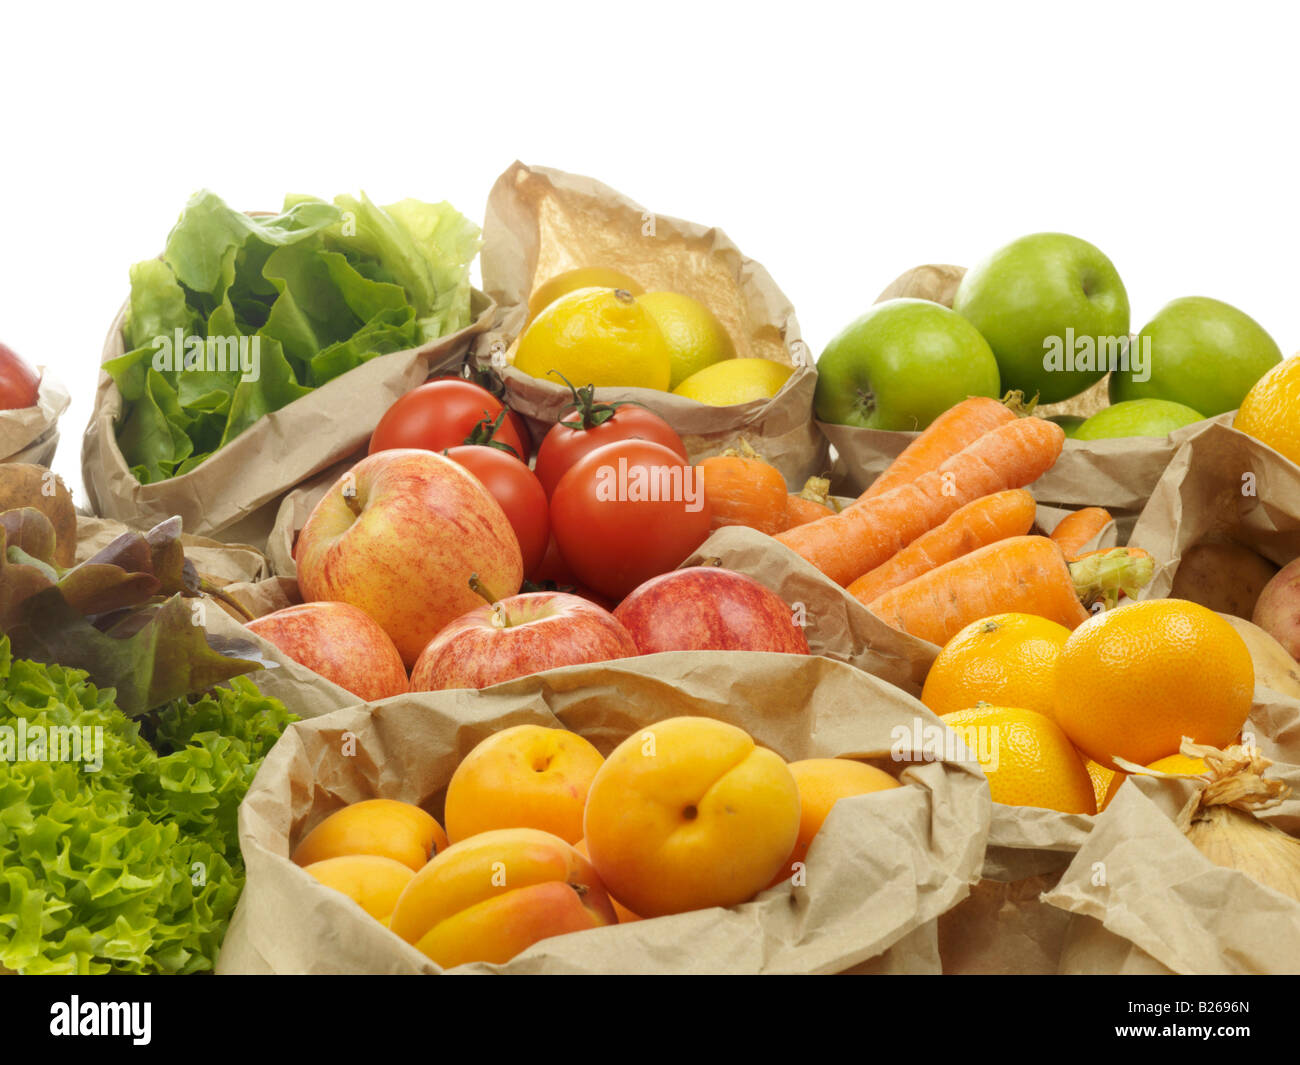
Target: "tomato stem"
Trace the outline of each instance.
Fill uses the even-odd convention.
[[[485,417],[476,424],[474,428],[464,441],[464,445],[473,445],[490,447],[507,452],[516,458],[520,458],[518,452],[508,444],[503,441],[496,439],[496,435],[508,414],[508,410],[504,407],[494,420],[485,410]]]

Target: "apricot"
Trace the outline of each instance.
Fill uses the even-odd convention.
[[[506,828],[533,828],[554,834],[572,845],[582,838],[583,813],[591,781],[604,762],[598,750],[584,738],[567,730],[536,725],[522,725],[505,729],[481,741],[460,763],[449,782],[445,802],[445,821],[450,841],[459,842],[481,832]]]
[[[794,864],[805,862],[809,846],[837,801],[842,798],[901,787],[900,783],[887,772],[861,762],[845,758],[815,758],[788,763],[788,767],[797,784],[801,810],[798,836],[793,850],[774,883],[794,874]]]
[[[567,842],[550,833],[526,827],[486,831],[451,845],[414,876],[396,904],[389,928],[445,969],[471,962],[503,963],[544,938],[618,923],[605,889],[591,864]]]
[[[616,899],[610,896],[610,901],[618,918],[620,924],[630,923],[642,920],[642,918],[625,907]],[[590,859],[585,838],[574,845],[575,849],[585,858]]]
[[[448,846],[447,836],[436,820],[419,806],[395,800],[371,799],[351,804],[333,813],[318,825],[299,843],[292,856],[294,863],[305,866],[334,857],[367,854],[391,858],[418,872],[434,855]]]
[[[350,897],[375,919],[384,923],[390,917],[398,899],[415,875],[410,867],[394,859],[377,855],[359,854],[326,859],[307,865],[304,869],[323,884]]]
[[[794,778],[779,755],[758,746],[743,729],[704,717],[677,717],[637,731],[611,753],[590,787],[585,818],[585,839],[594,867],[614,898],[638,915],[651,917],[714,906],[729,906],[745,902],[771,882],[796,844],[800,820],[800,798]]]

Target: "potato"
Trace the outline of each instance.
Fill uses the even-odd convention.
[[[1262,590],[1279,570],[1275,564],[1244,545],[1228,541],[1204,540],[1183,552],[1169,596],[1190,600],[1216,611],[1249,620]]]
[[[1271,579],[1258,598],[1251,620],[1280,643],[1291,656],[1300,662],[1300,557],[1283,568]]]

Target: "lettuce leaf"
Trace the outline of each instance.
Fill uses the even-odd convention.
[[[124,335],[129,351],[104,365],[122,393],[123,411],[117,425],[117,442],[135,478],[149,484],[189,472],[257,421],[376,356],[411,347],[456,332],[471,322],[469,268],[480,244],[480,230],[448,204],[407,200],[382,208],[365,197],[338,196],[333,203],[306,196],[287,196],[281,214],[254,218],[231,208],[205,189],[192,196],[167,239],[163,257],[134,265]],[[185,349],[187,340],[258,343],[257,373],[216,365],[215,349]],[[159,357],[163,341],[171,347],[174,358]]]

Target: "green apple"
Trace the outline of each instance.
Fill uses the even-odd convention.
[[[1196,410],[1175,402],[1149,398],[1121,402],[1105,408],[1088,418],[1075,432],[1074,438],[1080,440],[1094,440],[1141,436],[1148,437],[1163,437],[1178,428],[1203,420],[1204,416]]]
[[[997,363],[987,342],[967,320],[938,303],[901,297],[875,305],[831,340],[817,362],[818,376],[814,404],[816,416],[825,422],[885,430],[917,430],[925,428],[935,417],[972,395],[996,397],[1001,394]]]
[[[1109,387],[1112,402],[1155,397],[1187,405],[1211,417],[1238,408],[1245,395],[1268,370],[1282,360],[1282,353],[1276,342],[1254,319],[1227,303],[1204,297],[1185,297],[1166,304],[1136,337],[1129,372],[1113,374]]]
[[[1041,404],[1057,403],[1083,392],[1111,369],[1120,348],[1127,343],[1130,310],[1126,290],[1113,264],[1098,248],[1081,239],[1061,233],[1042,233],[1025,236],[1001,248],[965,274],[954,297],[953,309],[971,321],[989,343],[998,361],[1003,388],[1038,396]]]

